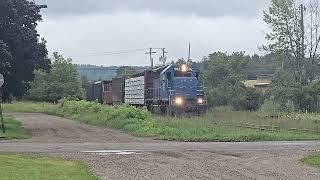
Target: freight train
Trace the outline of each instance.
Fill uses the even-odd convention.
[[[110,81],[102,81],[94,83],[87,88],[87,100],[97,100],[102,103],[109,105],[116,105],[124,103],[136,106],[146,106],[150,112],[154,113],[157,112],[174,116],[185,113],[193,113],[198,115],[205,114],[207,110],[207,102],[200,76],[200,72],[198,68],[184,64],[180,65],[172,64],[166,66],[150,70],[145,70],[144,72],[131,75],[114,78]]]

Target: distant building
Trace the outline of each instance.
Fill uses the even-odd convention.
[[[273,75],[258,75],[257,78],[257,80],[248,80],[244,82],[245,86],[249,87],[253,87],[260,90],[264,93],[265,93],[265,91],[269,88],[273,78]]]
[[[261,89],[264,92],[269,88],[273,78],[273,75],[260,75],[258,76],[257,77],[257,84],[256,82],[255,86],[257,89]]]

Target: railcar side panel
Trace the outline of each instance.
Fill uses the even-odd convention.
[[[111,105],[113,104],[112,97],[112,81],[104,81],[103,84],[103,103],[106,104]]]
[[[140,77],[129,78],[125,80],[125,93],[124,102],[128,104],[135,105],[144,105],[145,103],[145,78],[144,76],[140,76]]]
[[[120,77],[122,78],[113,78],[112,83],[112,101],[114,105],[118,105],[123,103],[124,101],[124,78]]]

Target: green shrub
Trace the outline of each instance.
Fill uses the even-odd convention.
[[[152,134],[152,132],[155,128],[154,121],[151,116],[151,115],[146,109],[133,107],[128,105],[110,106],[103,105],[97,102],[90,102],[82,100],[80,101],[69,101],[65,99],[61,101],[61,106],[57,112],[60,115],[69,118],[76,119],[80,119],[80,121],[91,124],[102,125],[107,126],[113,128],[120,129],[137,135],[148,134]]]

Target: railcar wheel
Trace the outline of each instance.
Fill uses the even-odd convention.
[[[152,104],[149,104],[147,107],[148,111],[152,113],[153,115],[154,113],[154,108]]]
[[[162,114],[162,115],[166,115],[168,110],[168,109],[167,105],[161,105],[160,109]]]

